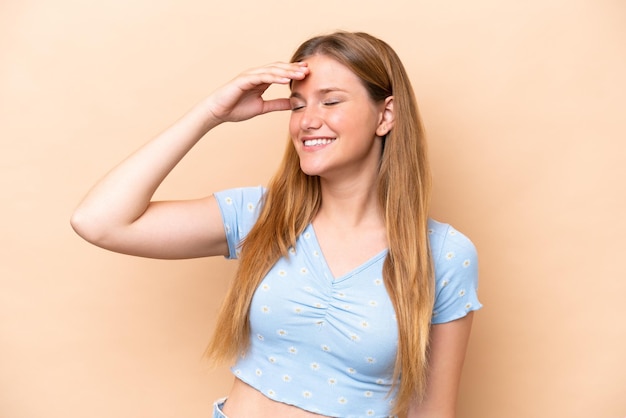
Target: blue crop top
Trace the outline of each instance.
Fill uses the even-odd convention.
[[[344,276],[334,278],[325,262],[313,228],[310,224],[299,237],[288,258],[281,258],[269,272],[254,294],[250,309],[251,343],[248,351],[238,359],[232,370],[235,376],[273,400],[293,405],[305,410],[331,417],[389,417],[396,394],[390,393],[397,348],[397,327],[394,310],[383,283],[382,267],[388,250],[383,251]],[[477,298],[477,261],[475,247],[466,237],[448,225],[430,220],[430,243],[435,265],[436,293],[432,324],[445,323],[459,318],[482,306]],[[231,258],[238,258],[239,244],[257,220],[259,203],[265,190],[261,187],[226,190],[215,194],[223,217]]]

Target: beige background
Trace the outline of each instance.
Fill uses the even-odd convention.
[[[433,215],[468,233],[480,251],[482,311],[477,315],[466,364],[459,404],[460,418],[545,417],[626,417],[626,275],[624,202],[626,170],[626,3],[622,0],[463,0],[423,1],[318,0],[314,2],[274,1],[109,0],[104,2],[4,0],[0,4],[0,188],[1,192],[0,333],[0,418],[208,417],[211,400],[226,393],[231,379],[226,369],[208,370],[200,359],[233,265],[224,260],[158,261],[122,256],[90,246],[73,234],[68,222],[71,211],[91,184],[115,163],[166,126],[213,88],[250,66],[287,59],[298,44],[309,36],[339,28],[368,31],[386,40],[400,53],[413,80],[430,139],[436,189]],[[177,198],[194,197],[227,187],[264,183],[279,160],[286,134],[287,112],[219,128],[197,147],[165,183],[158,197]]]

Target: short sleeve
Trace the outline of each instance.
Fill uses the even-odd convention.
[[[234,259],[239,258],[239,249],[245,237],[252,228],[258,219],[260,206],[265,192],[265,188],[258,186],[259,187],[236,188],[213,193],[216,199],[221,212],[225,232],[229,249],[229,255],[225,258]]]
[[[429,227],[431,249],[433,256],[435,276],[435,301],[433,310],[432,323],[437,324],[449,322],[465,316],[472,311],[480,309],[482,305],[478,299],[478,261],[476,249],[472,242],[464,235],[449,225],[431,221]]]

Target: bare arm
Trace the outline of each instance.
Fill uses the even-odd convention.
[[[169,173],[203,136],[215,126],[228,121],[242,121],[267,112],[290,109],[288,98],[265,101],[261,96],[272,83],[286,84],[295,79],[303,79],[309,70],[302,64],[277,63],[244,72],[198,104],[168,129],[142,147],[113,169],[92,188],[72,215],[71,224],[77,233],[91,243],[116,252],[156,258],[187,258],[216,255],[226,255],[228,251],[220,213],[214,198],[210,196],[198,200],[153,202],[151,197]]]
[[[456,413],[456,404],[459,384],[473,318],[473,311],[466,316],[457,320],[442,324],[433,325],[431,331],[431,339],[427,394],[421,405],[416,402],[412,403],[409,409],[408,418],[454,418]]]

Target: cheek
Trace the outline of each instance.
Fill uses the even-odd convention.
[[[325,115],[324,120],[327,126],[332,130],[336,132],[350,130],[352,125],[354,121],[353,118],[348,117],[344,112],[336,111],[334,112],[329,112]]]
[[[289,121],[289,132],[292,136],[296,136],[297,132],[298,132],[300,123],[298,115],[294,112],[292,112]]]

